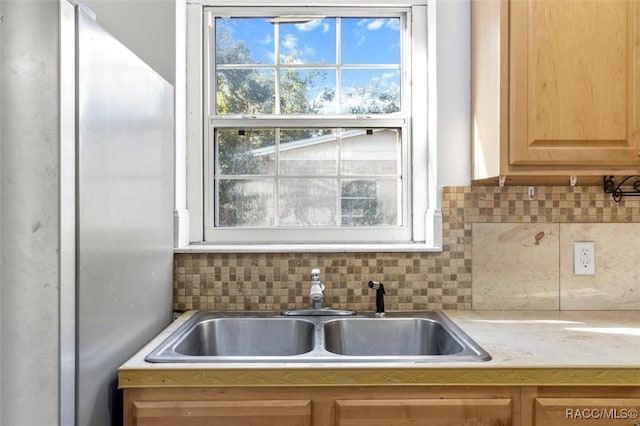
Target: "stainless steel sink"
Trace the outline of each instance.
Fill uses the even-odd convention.
[[[200,321],[194,325],[174,347],[176,353],[191,356],[286,356],[296,355],[311,351],[314,346],[314,324],[305,320],[278,318],[217,318]]]
[[[330,352],[342,355],[355,356],[421,356],[430,355],[434,356],[453,355],[460,353],[464,350],[463,344],[448,330],[439,322],[430,319],[418,318],[387,318],[379,320],[374,320],[363,318],[356,318],[348,320],[334,320],[324,324],[325,348]]]
[[[268,313],[218,313],[201,311],[192,316],[145,358],[151,362],[257,362],[298,363],[381,362],[414,363],[473,361],[487,361],[492,357],[443,314],[438,311],[403,313],[390,313],[382,318],[360,315],[350,317],[330,316],[286,317]]]
[[[243,362],[272,360],[278,358],[286,358],[296,356],[313,350],[315,346],[315,324],[307,320],[298,318],[266,317],[221,317],[215,313],[199,312],[166,340],[163,345],[150,354],[146,359],[152,362],[173,362],[214,360],[220,362],[242,361]]]

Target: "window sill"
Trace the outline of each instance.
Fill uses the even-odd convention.
[[[185,247],[174,248],[174,253],[307,253],[372,252],[380,253],[387,252],[432,252],[437,253],[442,252],[442,247],[431,246],[423,243],[361,244],[243,244],[233,245],[229,244],[221,245],[202,243],[193,243]]]

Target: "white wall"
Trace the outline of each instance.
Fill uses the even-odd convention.
[[[174,246],[182,246],[188,244],[188,233],[178,234],[178,229],[188,229],[189,225],[186,204],[186,136],[186,83],[185,79],[186,67],[186,39],[186,0],[82,0],[96,15],[96,21],[160,74],[175,87],[175,99],[176,181],[180,182],[175,191],[176,231]]]
[[[96,13],[96,21],[168,81],[175,85],[176,73],[176,0],[81,0]]]
[[[0,370],[2,395],[0,424],[8,426],[56,425],[58,421],[58,220],[58,3],[45,0],[20,1],[4,0],[2,31],[2,143],[0,204],[3,210],[0,224],[1,282],[1,321],[2,357]]]
[[[174,247],[188,246],[189,240],[188,232],[179,233],[181,229],[189,230],[189,217],[187,207],[187,195],[186,186],[187,174],[186,159],[187,155],[186,138],[187,107],[186,102],[186,44],[187,36],[186,32],[187,12],[186,0],[176,0],[176,55],[175,96],[175,119],[176,131],[175,136],[176,148],[175,157],[176,161],[175,174],[175,180],[176,186],[175,190],[174,237]]]
[[[437,47],[437,71],[438,121],[438,186],[447,186],[470,185],[471,171],[470,84],[470,0],[436,0]]]

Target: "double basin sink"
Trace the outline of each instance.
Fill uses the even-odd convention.
[[[355,362],[417,362],[488,361],[491,356],[440,311],[428,311],[413,315],[393,314],[380,318],[359,315],[347,317],[325,316],[312,316],[290,317],[261,313],[222,313],[199,311],[191,317],[145,358],[150,362],[240,362],[308,362],[312,363]]]

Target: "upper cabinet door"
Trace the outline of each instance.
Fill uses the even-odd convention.
[[[639,2],[634,0],[514,0],[510,2],[509,51],[509,164],[515,166],[627,166],[640,164],[638,156],[640,149],[640,57]]]

